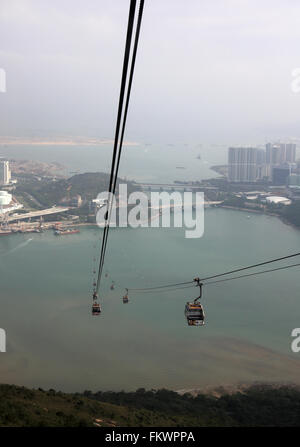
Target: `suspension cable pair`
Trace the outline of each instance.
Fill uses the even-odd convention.
[[[221,277],[261,266],[288,259],[300,256],[300,252],[292,254],[262,262],[251,265],[250,266],[242,267],[229,271],[218,274],[211,275],[203,278],[196,278],[193,280],[184,282],[144,288],[128,288],[127,291],[140,292],[148,292],[155,291],[160,292],[164,290],[175,290],[179,289],[192,287],[197,286],[201,283],[205,285],[214,284],[227,281],[239,279],[271,272],[283,270],[295,267],[300,266],[300,263],[285,266],[276,268],[233,277],[228,278],[215,281],[210,281],[208,280]]]
[[[107,245],[108,235],[109,231],[113,200],[113,196],[115,193],[122,150],[127,117],[135,64],[139,38],[142,18],[144,5],[144,0],[140,0],[137,22],[135,32],[134,44],[130,61],[131,47],[136,11],[136,0],[131,0],[130,4],[127,31],[124,57],[119,100],[116,126],[115,133],[111,168],[109,186],[108,190],[109,194],[106,214],[105,215],[105,223],[102,237],[102,241],[99,264],[95,293],[93,297],[97,296],[100,287]],[[129,76],[128,85],[127,80],[129,64],[130,62]],[[126,92],[125,109],[123,106],[124,104],[125,94]]]

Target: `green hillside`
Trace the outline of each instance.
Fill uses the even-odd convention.
[[[300,391],[295,388],[285,386],[281,387],[253,386],[243,391],[217,397],[201,394],[195,397],[188,394],[182,396],[175,392],[166,390],[148,391],[141,389],[131,393],[119,392],[104,392],[92,393],[88,391],[82,394],[68,394],[51,390],[33,390],[12,385],[0,385],[0,426],[59,426],[63,427],[88,426],[100,427],[133,426],[179,427],[212,426],[300,426]]]
[[[107,173],[97,172],[92,173],[77,174],[67,179],[58,179],[54,182],[52,178],[39,180],[34,177],[22,182],[19,182],[16,188],[14,195],[23,203],[28,204],[32,207],[37,208],[49,207],[60,202],[67,197],[73,197],[79,194],[85,202],[96,198],[99,193],[108,190],[110,177]],[[128,193],[140,189],[134,183],[120,178],[116,184],[122,183],[127,184]],[[40,207],[36,205],[40,203]]]

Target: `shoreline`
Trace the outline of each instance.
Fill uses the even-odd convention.
[[[298,226],[288,221],[283,217],[277,214],[265,212],[263,212],[256,210],[236,207],[224,205],[225,206],[219,206],[215,208],[222,208],[235,211],[241,211],[245,213],[259,214],[262,215],[274,217],[278,218],[282,223],[295,229],[299,231],[300,229]],[[58,221],[51,222],[47,222],[48,226],[41,230],[46,231],[54,230],[53,226],[58,225],[62,227],[71,227],[75,229],[82,227],[92,227],[102,229],[97,223],[89,222],[80,222],[64,221],[66,222]],[[27,234],[31,233],[31,231],[24,231],[24,233],[19,233],[14,231],[7,235],[20,234]],[[32,223],[27,225],[31,225],[31,229],[38,228],[39,222]],[[160,215],[158,214],[151,217],[150,221],[156,218]],[[151,225],[147,227],[147,228],[151,228]],[[32,230],[32,233],[37,232]],[[144,227],[140,226],[139,229]],[[118,228],[117,226],[114,228]]]
[[[76,140],[68,139],[54,140],[38,139],[34,140],[18,138],[14,139],[12,138],[6,137],[7,139],[0,140],[0,146],[25,146],[23,145],[30,146],[37,146],[35,145],[44,146],[87,146],[108,145],[112,145],[115,140],[105,139],[89,138],[80,140],[80,139]],[[126,141],[122,144],[125,146],[139,146],[138,142]]]
[[[251,209],[245,208],[235,207],[227,205],[222,205],[218,207],[221,208],[229,209],[237,211],[241,211],[249,213],[259,214],[269,216],[276,217],[284,223],[285,225],[290,226],[298,230],[300,230],[300,227],[288,221],[287,219],[280,215],[275,213],[268,212]]]

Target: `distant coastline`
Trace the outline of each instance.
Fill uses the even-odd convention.
[[[228,169],[228,165],[212,165],[211,167],[210,165],[210,169],[225,177],[227,177]]]
[[[9,136],[0,138],[0,145],[4,146],[15,145],[28,145],[51,146],[59,146],[63,145],[66,146],[81,146],[79,145],[91,146],[113,144],[113,140],[109,139],[92,138],[84,137],[67,137],[62,136],[55,139],[41,138],[10,137]],[[124,141],[123,145],[128,146],[136,146],[140,143],[128,141]]]

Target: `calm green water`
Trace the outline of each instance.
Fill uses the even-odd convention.
[[[205,213],[205,233],[201,239],[185,239],[183,229],[111,229],[106,264],[110,277],[104,281],[102,290],[103,312],[100,317],[92,317],[90,312],[93,245],[101,230],[85,227],[80,234],[58,238],[50,233],[1,237],[0,242],[1,311],[0,326],[7,331],[7,353],[0,354],[0,381],[31,386],[67,390],[126,389],[166,387],[178,389],[256,380],[286,380],[299,381],[300,353],[292,354],[290,347],[292,329],[300,325],[299,268],[215,285],[204,287],[204,303],[208,323],[202,328],[188,328],[183,315],[185,302],[196,295],[193,289],[151,294],[131,294],[129,305],[123,305],[121,299],[125,287],[135,287],[185,281],[197,275],[202,276],[293,252],[300,248],[300,232],[284,224],[276,218],[253,214],[249,219],[246,213],[219,209],[208,209]],[[119,284],[113,292],[109,289],[111,278]]]

